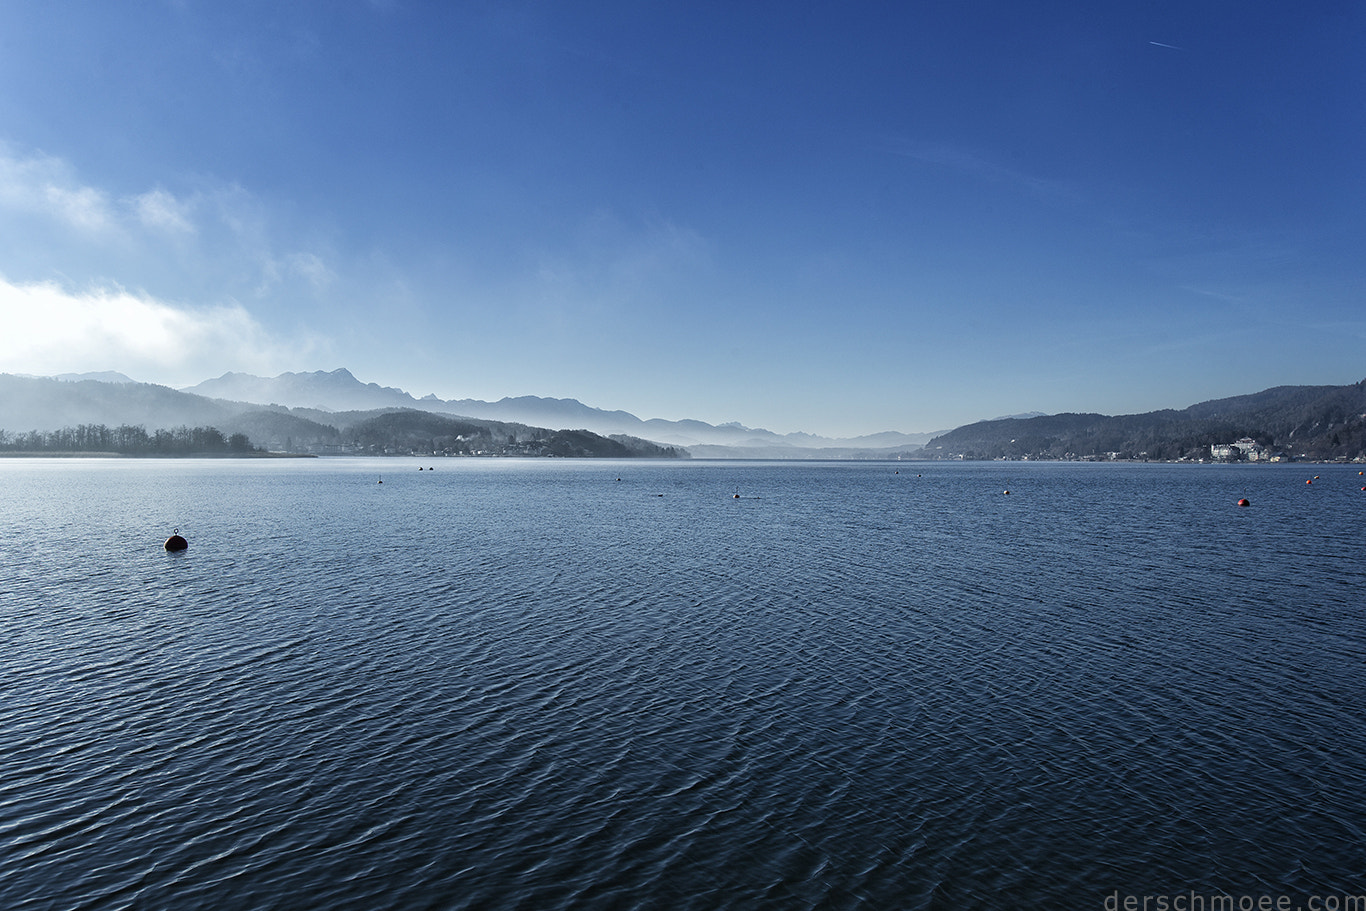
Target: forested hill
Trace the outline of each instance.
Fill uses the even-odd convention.
[[[584,430],[554,430],[507,422],[447,416],[414,409],[396,409],[344,412],[321,412],[308,409],[265,409],[242,413],[228,424],[269,449],[321,454],[388,455],[474,455],[632,458],[636,457],[675,458],[688,456],[686,451],[623,435],[603,436]]]
[[[1295,458],[1322,460],[1366,458],[1366,382],[1343,386],[1279,386],[1258,393],[1198,403],[1182,410],[1165,410],[1133,415],[1060,414],[1022,419],[1002,419],[965,425],[931,440],[917,456],[932,459],[1023,459],[1107,458],[1168,460],[1210,458],[1210,446],[1249,437],[1271,451]]]
[[[448,417],[418,410],[377,412],[347,425],[345,430],[336,432],[338,443],[346,451],[369,454],[407,454],[537,456],[618,458],[641,457],[684,457],[687,452],[625,435],[602,436],[586,430],[551,430],[513,423]]]

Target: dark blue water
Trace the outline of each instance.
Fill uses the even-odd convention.
[[[12,909],[379,908],[1097,908],[1115,894],[1366,894],[1366,494],[1358,467],[844,463],[800,464],[435,460],[403,461],[0,461],[0,908]],[[180,555],[160,547],[175,526],[191,541]]]

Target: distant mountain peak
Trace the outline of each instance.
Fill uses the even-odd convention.
[[[331,371],[287,372],[270,379],[236,372],[188,388],[184,391],[219,399],[264,404],[276,404],[292,407],[315,408],[328,411],[364,410],[391,407],[412,407],[417,401],[404,391],[361,383],[346,367]]]

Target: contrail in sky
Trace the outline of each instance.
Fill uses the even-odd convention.
[[[1184,48],[1160,42],[1154,41],[1149,41],[1149,44],[1165,48],[1176,50],[1184,50]]]

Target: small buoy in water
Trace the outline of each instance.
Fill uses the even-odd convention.
[[[170,551],[181,551],[187,549],[189,543],[184,537],[180,535],[177,528],[171,537],[167,539],[164,545],[165,550]]]
[[[1008,495],[1012,492],[1008,489],[1007,488],[1004,492],[1005,495]]]
[[[1306,482],[1306,484],[1311,484],[1313,483],[1313,479],[1307,479]]]
[[[1245,498],[1240,498],[1237,502],[1238,507],[1246,507],[1250,506],[1250,501]]]

